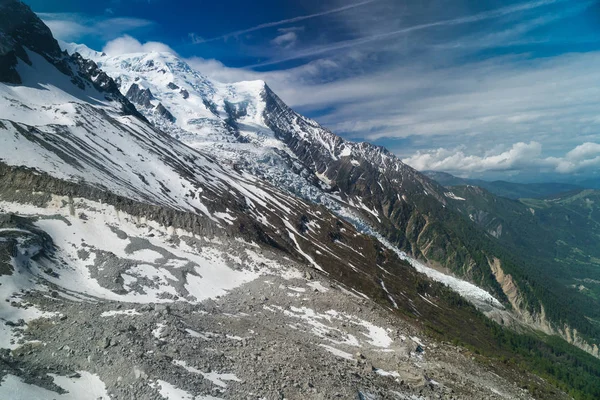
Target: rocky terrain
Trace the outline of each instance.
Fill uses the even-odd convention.
[[[389,311],[362,294],[280,254],[264,251],[255,244],[240,245],[234,238],[206,239],[182,230],[175,231],[120,213],[120,226],[110,224],[114,216],[111,207],[76,199],[72,204],[57,197],[46,207],[2,201],[2,231],[4,254],[12,247],[13,268],[0,277],[0,293],[7,303],[1,314],[4,321],[0,398],[103,398],[210,399],[395,398],[402,399],[453,398],[530,399],[528,392],[512,382],[509,370],[495,366],[459,347],[431,340],[419,329],[390,315]],[[209,275],[199,276],[193,292],[181,279],[181,268],[199,256],[207,256],[201,271],[225,259],[242,261],[236,269],[214,265]],[[55,263],[48,267],[46,258],[56,259],[77,242],[82,242],[70,256],[72,263]],[[534,375],[527,377],[537,385],[546,385]],[[77,257],[87,266],[75,269]],[[62,231],[64,243],[51,226]],[[7,214],[18,210],[22,217]],[[113,250],[106,254],[104,245]]]

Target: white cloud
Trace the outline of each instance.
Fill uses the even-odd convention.
[[[567,174],[584,170],[597,170],[600,165],[600,144],[591,142],[587,142],[578,146],[566,154],[564,159],[557,160],[558,164],[556,170],[557,172]]]
[[[301,103],[307,103],[304,99],[310,96],[310,90],[314,88],[313,83],[320,78],[320,76],[328,71],[339,69],[339,65],[331,60],[318,60],[292,69],[262,72],[241,68],[232,68],[226,66],[218,60],[210,59],[206,59],[199,57],[191,57],[185,61],[193,68],[204,75],[212,79],[222,82],[234,82],[254,80],[263,80],[281,97],[291,106],[299,105]]]
[[[212,59],[206,59],[199,57],[192,57],[186,60],[191,67],[206,76],[217,81],[227,83],[243,81],[260,80],[265,77],[263,74],[249,70],[228,67],[218,60]]]
[[[110,18],[100,17],[91,17],[79,14],[65,13],[38,13],[38,15],[51,30],[54,36],[58,39],[66,41],[76,41],[88,36],[94,36],[102,38],[106,40],[119,36],[126,32],[131,32],[141,28],[146,28],[151,26],[155,23],[146,19],[136,18],[114,17]]]
[[[566,158],[570,160],[577,161],[581,161],[596,156],[600,154],[600,144],[596,143],[588,142],[578,146],[574,149],[567,153]]]
[[[290,32],[283,33],[280,35],[274,38],[271,42],[275,45],[280,46],[286,48],[292,47],[296,42],[298,40],[298,36],[296,32],[292,31],[288,31]]]
[[[533,141],[529,143],[518,142],[509,149],[496,154],[490,153],[481,155],[465,154],[466,148],[446,149],[442,148],[428,151],[419,151],[414,155],[403,160],[407,164],[421,171],[431,170],[448,172],[463,175],[479,174],[487,172],[508,171],[521,171],[534,168],[542,172],[554,172],[562,174],[568,174],[595,171],[600,165],[600,144],[590,142],[582,144],[560,157],[544,157],[542,151],[542,144]]]
[[[465,149],[461,148],[450,150],[441,148],[434,150],[422,152],[420,151],[411,157],[404,159],[404,162],[419,170],[452,171],[465,171],[469,172],[478,171],[485,171],[510,170],[526,166],[537,162],[541,154],[542,147],[540,143],[536,142],[525,143],[520,142],[515,144],[508,150],[497,154],[480,156],[464,154]]]
[[[108,42],[103,48],[103,52],[111,56],[115,56],[132,53],[153,52],[165,52],[177,54],[174,50],[164,43],[149,41],[151,42],[142,43],[136,39],[128,35],[123,36]]]

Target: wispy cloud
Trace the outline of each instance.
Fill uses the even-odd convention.
[[[193,32],[189,32],[191,33],[188,33],[188,37],[190,40],[192,44],[196,44],[203,43],[204,41],[204,39],[200,36],[197,34]]]
[[[434,28],[447,27],[468,24],[495,19],[509,15],[549,5],[567,1],[565,0],[539,0],[500,8],[463,17],[443,20],[419,24],[387,32],[375,34],[355,39],[347,40],[329,44],[317,46],[298,51],[286,56],[247,66],[249,68],[261,67],[278,64],[289,61],[311,57],[366,44],[377,41],[393,38],[397,36]]]
[[[302,32],[306,29],[305,28],[304,26],[291,26],[293,27],[278,28],[278,32],[281,33],[298,32]]]
[[[508,28],[499,30],[483,35],[473,35],[469,37],[435,46],[437,48],[457,49],[464,48],[487,48],[497,46],[508,46],[547,43],[551,40],[556,41],[561,38],[550,38],[542,39],[533,37],[525,39],[519,39],[530,32],[553,23],[580,14],[598,2],[595,0],[582,1],[564,8],[558,13],[549,13],[515,23]]]
[[[203,42],[210,42],[218,40],[225,39],[245,34],[264,29],[303,21],[328,15],[341,12],[363,6],[377,1],[379,0],[368,0],[361,2],[352,4],[320,12],[271,22],[265,23],[241,30],[231,32],[215,37],[203,40]]]
[[[51,30],[56,38],[66,41],[73,41],[80,40],[87,36],[94,36],[108,40],[121,35],[125,33],[152,26],[154,22],[144,19],[138,18],[116,17],[92,17],[80,14],[64,13],[38,13],[38,15]]]
[[[298,40],[298,36],[296,32],[292,31],[284,33],[283,33],[274,38],[274,39],[270,42],[277,46],[288,48],[292,47],[296,42]]]

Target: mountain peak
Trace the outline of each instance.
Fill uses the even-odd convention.
[[[242,92],[255,94],[257,96],[261,96],[264,90],[268,87],[265,81],[261,80],[254,80],[250,81],[242,81],[229,84],[229,86],[235,87],[238,91]]]
[[[83,44],[70,43],[60,40],[58,40],[60,47],[63,51],[67,51],[71,56],[75,53],[79,53],[83,58],[89,59],[97,62],[104,57],[108,57],[106,53],[94,50]]]

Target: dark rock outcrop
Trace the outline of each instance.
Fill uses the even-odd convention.
[[[71,78],[72,82],[84,91],[86,87],[92,86],[104,94],[108,100],[116,101],[122,104],[122,110],[125,114],[135,116],[143,121],[147,121],[124,96],[120,93],[118,85],[92,61],[85,59],[77,53],[71,56],[61,50],[51,31],[35,13],[29,7],[19,0],[0,0],[0,82],[15,84],[22,84],[21,78],[16,70],[19,59],[31,66],[31,60],[26,51],[35,52],[43,57],[60,71]]]
[[[133,103],[142,106],[146,108],[152,108],[151,100],[155,99],[154,98],[149,88],[143,89],[136,83],[133,83],[130,87],[126,94],[127,99],[128,99]]]
[[[83,58],[79,53],[75,53],[70,57],[70,61],[77,66],[78,71],[77,76],[73,78],[73,82],[82,88],[90,84],[105,95],[106,100],[115,101],[122,104],[122,112],[126,115],[132,115],[143,121],[147,122],[146,118],[141,115],[130,101],[120,92],[119,85],[114,80],[98,67],[94,61]]]
[[[57,42],[53,37],[50,30],[29,7],[19,0],[0,0],[0,82],[18,84],[22,82],[15,68],[20,58],[25,63],[32,64],[25,49],[38,53],[54,64],[64,56]]]
[[[167,120],[173,123],[177,120],[176,119],[169,110],[164,107],[162,103],[159,103],[155,110],[158,115]]]

